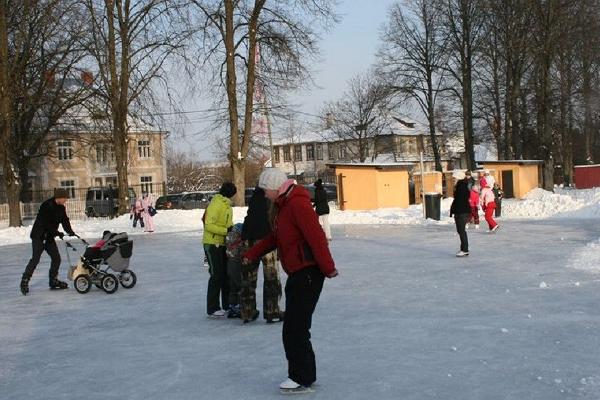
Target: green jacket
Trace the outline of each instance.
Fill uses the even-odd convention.
[[[231,204],[231,200],[225,197],[220,194],[216,194],[205,211],[203,219],[204,223],[203,244],[224,245],[228,229],[233,225],[232,216],[233,213]]]

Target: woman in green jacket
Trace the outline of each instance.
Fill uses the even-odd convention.
[[[203,241],[204,251],[208,258],[210,278],[208,282],[207,299],[207,313],[209,317],[218,318],[226,316],[224,309],[228,304],[229,298],[229,289],[227,273],[227,264],[225,240],[227,234],[233,225],[231,199],[237,192],[235,185],[229,181],[222,184],[218,194],[214,196],[206,210],[203,217],[204,226]],[[219,294],[221,297],[222,308],[219,302]]]

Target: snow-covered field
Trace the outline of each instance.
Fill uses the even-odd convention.
[[[331,246],[341,276],[327,281],[313,321],[313,343],[317,354],[318,382],[315,393],[306,398],[331,399],[486,399],[546,400],[551,399],[600,399],[600,308],[600,191],[560,191],[555,195],[536,189],[526,200],[504,202],[500,231],[492,236],[483,230],[469,230],[471,256],[465,259],[454,258],[459,242],[447,213],[449,200],[443,201],[443,221],[422,221],[420,208],[332,213],[334,239]],[[138,275],[137,287],[108,295],[95,288],[83,296],[72,290],[55,292],[47,289],[48,256],[44,255],[31,283],[31,294],[24,298],[17,289],[21,274],[30,255],[29,229],[0,229],[0,399],[196,399],[280,399],[277,384],[286,377],[286,364],[281,342],[281,325],[266,325],[262,319],[245,326],[238,320],[208,320],[205,315],[207,272],[202,263],[200,210],[161,212],[157,216],[157,234],[136,233],[132,268]],[[75,230],[93,241],[104,229],[131,231],[128,217],[111,220],[74,221]],[[235,209],[234,220],[242,221],[246,209]],[[63,261],[61,277],[66,276],[66,253],[62,246]],[[261,308],[261,290],[256,294]]]
[[[552,219],[531,221],[507,220],[496,235],[470,230],[471,257],[456,259],[457,239],[451,225],[335,225],[332,249],[341,276],[327,281],[313,321],[313,339],[318,361],[318,384],[310,399],[541,399],[600,398],[600,314],[598,306],[599,276],[573,264],[590,250],[589,243],[598,242],[598,221]],[[45,256],[32,281],[30,296],[24,297],[17,292],[18,280],[29,255],[29,244],[0,246],[0,398],[5,399],[263,399],[281,398],[276,386],[287,374],[281,339],[281,325],[266,325],[262,319],[245,326],[237,320],[210,320],[205,317],[207,271],[202,266],[201,237],[197,231],[136,236],[132,267],[140,278],[137,287],[108,295],[96,289],[83,296],[71,290],[59,292],[47,290],[48,260]]]

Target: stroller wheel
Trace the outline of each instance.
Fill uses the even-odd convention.
[[[114,274],[107,274],[102,278],[101,283],[102,288],[106,293],[111,294],[117,291],[118,287],[118,281]]]
[[[77,292],[83,294],[88,293],[91,288],[91,282],[88,276],[86,275],[78,275],[74,280],[74,286]]]
[[[137,281],[137,279],[136,275],[133,271],[126,269],[119,274],[119,278],[121,285],[125,288],[129,289],[134,287]]]

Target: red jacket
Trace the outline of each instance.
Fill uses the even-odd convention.
[[[328,247],[328,243],[323,230],[318,221],[318,217],[311,204],[309,192],[302,186],[293,186],[291,190],[279,197],[276,201],[279,208],[275,221],[273,232],[259,242],[243,256],[251,261],[255,261],[263,255],[277,248],[282,265],[288,275],[310,266],[318,266],[322,273],[327,276],[331,276],[336,272],[335,265]]]

